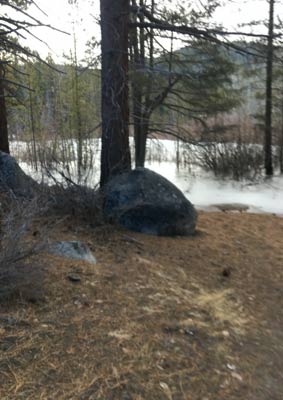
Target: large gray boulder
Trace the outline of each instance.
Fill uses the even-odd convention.
[[[104,213],[107,219],[112,222],[117,223],[131,230],[148,234],[167,236],[173,236],[178,235],[185,236],[194,234],[197,218],[197,212],[193,206],[178,188],[166,179],[158,174],[148,169],[142,168],[137,169],[114,177],[103,189],[104,201]]]
[[[8,191],[12,191],[14,194],[22,196],[31,196],[38,185],[32,178],[25,174],[16,161],[13,157],[6,153],[0,151],[0,191],[4,192]]]

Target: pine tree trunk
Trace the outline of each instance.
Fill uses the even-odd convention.
[[[10,154],[9,147],[8,133],[7,118],[7,114],[5,97],[4,82],[4,69],[2,65],[0,63],[0,151]]]
[[[132,84],[133,98],[134,128],[135,142],[135,163],[136,167],[144,167],[146,155],[146,143],[149,132],[149,125],[150,115],[148,112],[151,104],[152,80],[149,75],[145,87],[142,87],[138,79]],[[145,34],[145,30],[142,26],[139,30],[136,27],[133,31],[133,37],[134,67],[135,72],[136,70],[146,71],[146,65],[145,46],[147,39]],[[153,29],[150,30],[149,47],[149,67],[151,73],[153,69],[154,51],[153,44]],[[155,1],[151,0],[151,14],[154,14]],[[145,5],[144,0],[139,0],[139,6],[142,10]],[[139,17],[141,23],[144,23],[144,17],[141,13]],[[137,6],[136,0],[132,0],[133,6]]]
[[[139,134],[137,138],[135,138],[135,157],[136,157],[135,161],[136,167],[144,167],[145,163],[146,151],[146,143],[148,134],[148,130],[149,128],[148,123],[146,119],[142,118],[139,122],[139,131],[138,129]]]
[[[102,38],[101,42],[102,54],[102,140],[101,163],[101,172],[100,185],[103,186],[111,177],[124,171],[130,170],[131,164],[129,141],[128,75],[128,30],[129,8],[129,0],[101,0],[101,26]]]
[[[144,117],[142,111],[144,107],[144,98],[143,94],[144,90],[140,77],[141,71],[144,71],[145,65],[144,30],[143,28],[139,29],[139,35],[138,32],[138,28],[133,28],[131,34],[132,64],[135,75],[132,80],[132,99],[133,107],[132,105],[134,130],[135,152],[135,167],[144,167],[145,159],[145,150],[147,133],[144,126]],[[137,6],[136,0],[132,0],[133,6]],[[143,7],[143,1],[140,0],[140,7]]]

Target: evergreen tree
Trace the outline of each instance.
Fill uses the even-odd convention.
[[[148,3],[142,0],[137,4],[136,0],[132,0],[132,28],[130,37],[131,49],[131,73],[130,78],[132,90],[132,107],[135,143],[136,166],[144,166],[146,147],[146,139],[151,132],[164,133],[184,137],[184,133],[180,134],[173,121],[178,120],[180,116],[186,118],[186,124],[196,121],[201,123],[202,129],[209,130],[204,118],[223,112],[227,112],[235,106],[238,100],[236,94],[231,85],[231,76],[235,69],[224,48],[217,43],[205,40],[199,34],[195,37],[186,39],[186,47],[180,50],[174,51],[174,28],[181,24],[188,26],[206,26],[217,4],[210,1],[202,11],[197,11],[191,6],[186,10],[181,6],[174,4],[174,9],[170,10],[157,4],[154,0]],[[162,45],[164,33],[160,34],[157,29],[145,28],[147,20],[157,22],[155,14],[162,18],[163,24],[172,28],[168,36],[171,46]],[[158,110],[162,110],[163,118],[158,118]],[[170,116],[166,120],[165,115]]]
[[[1,53],[0,58],[1,74],[0,78],[1,106],[0,124],[1,128],[0,133],[1,137],[0,142],[0,150],[9,151],[8,142],[7,108],[6,106],[5,88],[7,92],[7,85],[12,85],[17,86],[17,82],[11,82],[7,80],[6,76],[13,58],[18,57],[21,61],[31,57],[37,59],[41,58],[26,47],[22,46],[19,41],[23,33],[28,34],[31,27],[42,26],[42,23],[27,13],[28,6],[34,1],[30,0],[0,0],[0,5],[3,12],[0,16],[0,47]],[[11,17],[12,13],[16,17]]]

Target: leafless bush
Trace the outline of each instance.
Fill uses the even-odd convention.
[[[208,143],[201,146],[196,156],[198,164],[205,169],[213,172],[216,176],[231,177],[236,180],[240,180],[244,178],[251,179],[255,179],[262,174],[263,166],[263,148],[259,145],[242,143],[240,139],[235,143],[228,143],[224,142],[220,143]]]
[[[49,190],[50,207],[49,212],[53,212],[62,216],[70,215],[79,218],[85,223],[87,223],[93,226],[98,226],[103,224],[102,201],[98,188],[98,186],[92,189],[88,187],[80,185],[67,181],[67,185],[62,184],[53,186]]]
[[[79,184],[86,185],[91,181],[92,181],[96,174],[95,167],[95,160],[98,155],[98,143],[94,141],[89,141],[86,139],[81,143],[81,147],[79,145],[75,140],[61,140],[60,143],[45,146],[41,144],[37,146],[37,155],[39,168],[52,180],[55,177],[57,181],[61,174],[73,181]],[[78,154],[78,148],[82,148],[81,149],[81,158]],[[64,178],[63,180],[60,182],[64,182]]]
[[[48,179],[49,186],[45,186],[45,194],[49,201],[49,213],[54,213],[63,216],[75,216],[92,225],[101,225],[103,221],[101,199],[98,188],[98,184],[92,184],[97,180],[97,175],[94,167],[89,167],[89,170],[83,169],[83,174],[78,184],[77,174],[59,161],[57,160],[49,160],[53,162],[49,163],[44,161],[41,167],[45,170],[45,175]]]
[[[45,211],[46,206],[42,206],[42,199],[37,199],[21,201],[11,196],[1,202],[1,221],[0,244],[0,298],[8,298],[16,294],[20,294],[25,285],[35,288],[38,282],[38,274],[39,270],[28,265],[27,261],[32,256],[36,254],[43,249],[47,240],[46,236],[47,226],[40,231],[36,230],[32,231],[34,220]],[[7,202],[10,203],[8,208]]]

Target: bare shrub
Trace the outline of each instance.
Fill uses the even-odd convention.
[[[79,183],[73,180],[73,174],[60,163],[56,161],[52,166],[44,164],[45,174],[48,178],[49,182],[53,182],[54,186],[45,187],[45,194],[49,200],[49,213],[53,213],[66,216],[69,215],[80,218],[84,221],[94,226],[103,224],[102,199],[98,188],[98,184],[93,184],[93,177],[94,169],[84,170],[84,179],[81,179]]]
[[[39,268],[33,268],[33,264],[30,263],[30,258],[36,254],[44,248],[47,241],[46,236],[47,230],[47,226],[43,229],[32,232],[33,225],[35,218],[39,216],[46,210],[46,206],[42,206],[42,199],[36,198],[32,200],[20,201],[14,197],[8,196],[1,203],[1,222],[0,245],[0,299],[8,299],[12,296],[19,295],[28,287],[35,289],[39,281]]]
[[[102,225],[104,222],[102,208],[102,199],[99,191],[97,187],[93,189],[81,185],[73,184],[69,182],[67,186],[60,185],[56,185],[50,188],[49,197],[51,201],[51,205],[49,211],[61,215],[70,215],[78,218],[94,227]]]
[[[47,177],[56,184],[59,182],[64,182],[66,177],[72,181],[78,184],[86,185],[90,182],[95,180],[96,173],[95,162],[99,152],[98,146],[98,142],[85,139],[82,143],[82,156],[80,162],[78,160],[78,143],[74,140],[62,140],[58,143],[51,144],[53,145],[38,145],[37,154],[38,152],[38,161],[40,169],[44,172]],[[60,181],[59,177],[63,177],[64,179]]]
[[[202,145],[197,153],[196,158],[198,164],[205,169],[213,172],[216,176],[231,177],[236,180],[240,180],[245,178],[253,180],[260,176],[263,170],[263,151],[261,145],[243,143],[240,139],[235,143],[229,143],[225,142],[219,143],[209,143]]]

